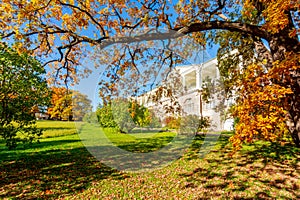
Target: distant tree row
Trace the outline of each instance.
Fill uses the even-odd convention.
[[[162,119],[155,115],[155,111],[152,110],[131,100],[120,99],[116,99],[103,106],[99,107],[95,113],[90,113],[85,116],[85,121],[93,123],[99,123],[101,127],[109,127],[118,128],[121,133],[127,133],[131,131],[135,128],[159,128],[164,127],[168,129],[175,129],[179,130],[184,133],[194,134],[198,132],[205,132],[211,125],[209,117],[200,117],[196,115],[190,115],[178,117],[167,116]]]
[[[122,99],[116,99],[107,104],[102,106],[97,109],[96,114],[99,123],[101,127],[111,127],[118,128],[122,132],[126,133],[131,131],[133,128],[138,127],[142,128],[145,127],[152,128],[156,128],[161,127],[161,123],[158,117],[156,117],[154,113],[144,106],[139,104],[134,101]]]

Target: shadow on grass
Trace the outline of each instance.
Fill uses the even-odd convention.
[[[5,198],[32,199],[42,198],[43,199],[49,198],[54,199],[64,196],[73,195],[81,192],[92,185],[98,183],[104,179],[112,179],[119,180],[127,178],[129,176],[102,164],[91,155],[85,148],[81,146],[78,139],[72,139],[52,138],[29,146],[25,149],[21,148],[13,151],[4,150],[0,152],[0,199]],[[133,143],[126,143],[117,145],[127,151],[140,152],[148,152],[156,150],[169,143],[174,137],[156,137],[154,138],[148,138],[138,139]],[[103,154],[110,154],[105,150],[107,146],[103,146]],[[141,158],[144,156],[141,153]]]
[[[255,147],[254,148],[253,150],[247,150],[247,152],[245,151],[251,159],[259,158],[263,158],[267,161],[272,161],[274,160],[279,161],[283,161],[291,159],[300,154],[300,148],[295,147],[293,144],[289,144],[281,145],[277,143],[271,143],[269,144],[265,144],[251,145]]]
[[[137,139],[133,142],[129,143],[117,144],[118,147],[127,151],[132,152],[143,153],[152,152],[158,150],[162,148],[166,145],[173,140],[174,137],[169,136],[165,136],[163,137],[147,138]]]
[[[205,134],[202,134],[196,135],[190,148],[190,150],[184,158],[188,160],[197,159],[206,155],[207,153],[216,151],[215,148],[217,144],[222,150],[226,145],[227,145],[229,141],[228,141],[231,135],[223,134],[224,133],[220,134],[209,133]],[[205,147],[203,146],[206,139],[207,140],[207,144],[206,142]]]
[[[183,178],[186,183],[182,190],[189,188],[196,188],[200,185],[204,186],[198,199],[207,199],[207,197],[218,197],[222,196],[234,199],[274,199],[279,198],[296,199],[300,199],[299,176],[299,166],[300,150],[290,145],[281,146],[273,144],[263,143],[247,146],[247,148],[239,152],[234,157],[228,156],[231,151],[228,145],[228,135],[221,135],[218,141],[218,150],[213,150],[211,155],[200,160],[198,154],[205,136],[196,136],[188,154],[186,155],[187,163],[195,165],[191,171],[185,172],[181,171],[179,176]],[[32,145],[31,149],[37,152],[23,151],[0,151],[0,199],[14,197],[20,199],[35,199],[40,198],[45,199],[50,198],[55,199],[69,195],[75,195],[83,190],[100,182],[104,179],[112,179],[119,180],[127,178],[126,175],[116,171],[100,163],[83,147],[79,145],[74,145],[81,140],[73,139],[60,140],[58,139],[53,141],[44,141],[39,144]],[[118,144],[118,146],[128,151],[139,152],[149,152],[159,148],[165,145],[173,139],[173,137],[157,137],[153,138],[145,138],[139,139],[133,143],[128,143]],[[204,162],[200,164],[192,163],[193,159],[197,162]],[[103,151],[106,155],[110,152]],[[48,148],[53,145],[55,148]],[[64,145],[64,149],[59,147]]]
[[[106,178],[121,179],[126,178],[122,174],[100,163],[83,147],[79,147],[77,148],[60,150],[60,149],[55,150],[55,149],[40,151],[33,153],[21,153],[18,155],[18,159],[10,159],[8,154],[0,152],[1,159],[0,166],[0,198],[14,198],[23,199],[50,198],[55,199],[62,195],[73,194],[77,192],[80,192],[92,184]],[[59,145],[66,143],[79,142],[75,140],[64,140],[60,141],[47,142],[44,142],[34,145],[35,148],[42,148],[48,145]]]
[[[9,161],[20,158],[27,157],[29,153],[22,151],[25,150],[29,151],[32,149],[35,151],[39,151],[34,153],[35,154],[42,154],[46,151],[48,153],[52,151],[50,150],[45,150],[43,149],[47,149],[47,147],[56,146],[60,146],[65,144],[69,144],[73,143],[80,142],[80,140],[61,140],[45,141],[41,142],[37,141],[35,141],[31,144],[25,143],[23,146],[22,144],[18,145],[16,149],[12,150],[8,150],[6,146],[4,146],[5,144],[4,140],[2,140],[1,139],[0,144],[2,143],[2,148],[0,148],[0,162],[3,161]]]
[[[199,183],[209,190],[208,193],[203,192],[203,197],[212,195],[212,190],[214,196],[222,196],[227,193],[231,198],[240,198],[257,199],[293,198],[300,199],[300,184],[299,180],[300,176],[300,149],[291,144],[281,145],[276,143],[260,142],[246,146],[239,152],[231,156],[231,148],[228,142],[228,136],[222,136],[219,139],[219,149],[213,152],[212,156],[205,157],[203,166],[197,168],[190,172],[180,174],[188,180],[185,187],[196,187]],[[192,146],[191,151],[187,156],[186,160],[196,159],[197,153],[203,142],[203,137],[199,136]]]

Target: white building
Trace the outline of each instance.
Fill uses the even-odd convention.
[[[178,81],[170,81],[167,85],[173,89],[173,93],[176,97],[181,109],[180,115],[194,115],[201,116],[202,111],[202,116],[210,118],[212,126],[211,129],[215,131],[226,130],[232,130],[233,126],[233,119],[228,119],[226,120],[222,117],[225,111],[216,111],[216,107],[220,102],[218,101],[217,94],[212,94],[212,97],[208,103],[202,100],[201,95],[201,90],[203,86],[204,80],[208,77],[212,82],[218,80],[220,76],[217,66],[217,60],[218,59],[214,58],[200,65],[193,65],[179,66],[175,68],[177,73],[180,77],[181,83],[181,88]],[[152,97],[156,95],[158,88],[157,88],[142,95],[137,98],[139,104],[141,104],[151,109],[154,109],[156,114],[161,118],[169,115],[164,112],[164,109],[162,107],[170,105],[170,98],[168,98],[163,95],[160,99],[160,103],[152,100]],[[226,101],[225,109],[230,106],[231,101]]]

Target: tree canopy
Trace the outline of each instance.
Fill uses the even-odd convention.
[[[1,37],[16,40],[15,47],[20,51],[26,51],[42,57],[45,65],[50,66],[56,71],[55,75],[67,82],[68,78],[75,81],[79,72],[88,72],[84,67],[80,68],[80,58],[85,55],[86,50],[94,46],[103,48],[116,43],[122,44],[127,47],[122,51],[116,47],[112,61],[107,61],[108,54],[104,51],[102,61],[107,63],[110,68],[117,66],[116,73],[108,75],[113,81],[103,87],[109,90],[115,90],[114,81],[124,74],[124,69],[137,68],[136,61],[143,56],[144,49],[124,44],[142,41],[169,39],[187,36],[193,37],[195,41],[203,45],[207,43],[217,43],[221,46],[218,54],[220,72],[224,80],[225,92],[236,91],[237,101],[234,114],[239,120],[235,135],[232,139],[234,145],[238,147],[245,141],[251,141],[259,136],[272,141],[281,136],[287,127],[296,145],[300,147],[300,84],[299,53],[300,49],[299,40],[299,1],[293,0],[202,0],[180,1],[172,2],[163,0],[127,1],[113,0],[105,1],[86,0],[82,1],[70,0],[35,0],[29,1],[9,0],[2,0],[0,8]],[[174,64],[175,56],[167,48],[159,53],[157,60],[162,62],[169,61],[170,65]],[[133,34],[135,30],[143,30],[144,34]],[[124,59],[124,54],[129,54],[129,59]],[[239,50],[234,54],[229,54],[233,50]],[[167,30],[162,33],[161,28]]]
[[[49,95],[50,93],[48,89],[46,80],[41,76],[45,75],[45,70],[37,60],[25,54],[20,55],[15,51],[3,43],[0,43],[0,136],[6,141],[6,145],[10,148],[15,148],[19,142],[30,142],[37,136],[41,136],[41,131],[35,127],[35,113],[34,111],[36,107],[44,107],[48,105]]]
[[[126,133],[130,132],[133,128],[138,127],[147,127],[155,124],[150,123],[155,123],[154,120],[156,120],[154,115],[151,115],[149,110],[145,107],[143,105],[139,105],[136,101],[132,100],[120,99],[115,99],[108,103],[98,108],[96,112],[98,120],[102,128],[103,127],[117,127],[121,132]]]
[[[52,94],[51,99],[51,103],[48,108],[48,113],[52,119],[65,120],[77,120],[81,121],[86,113],[87,113],[91,112],[92,108],[91,102],[86,95],[83,94],[78,91],[71,90],[64,87],[51,87]]]

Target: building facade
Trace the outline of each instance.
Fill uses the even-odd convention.
[[[208,61],[199,65],[191,65],[179,66],[175,68],[176,72],[180,77],[182,87],[178,87],[178,83],[176,83],[177,87],[174,92],[176,99],[181,109],[180,112],[170,114],[165,112],[164,108],[172,104],[170,98],[167,96],[162,95],[159,102],[153,101],[152,97],[157,95],[157,88],[146,93],[142,95],[137,98],[139,104],[143,105],[151,109],[162,119],[168,115],[177,114],[182,116],[187,115],[195,115],[199,116],[209,117],[211,121],[211,131],[232,130],[233,128],[233,119],[228,119],[224,118],[224,112],[228,109],[230,105],[234,101],[224,101],[224,110],[215,109],[221,102],[219,101],[218,94],[214,94],[211,90],[211,97],[208,102],[204,101],[202,98],[201,92],[203,88],[203,84],[208,80],[213,83],[219,80],[220,76],[217,66],[217,58]],[[172,81],[167,85],[172,86]]]

